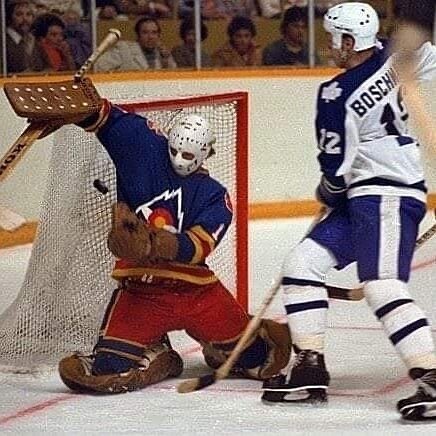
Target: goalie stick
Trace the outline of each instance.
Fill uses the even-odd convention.
[[[42,120],[30,121],[30,123],[24,131],[0,160],[0,182],[6,178],[15,167],[29,149],[32,144],[46,133],[51,133],[59,127],[55,122],[52,123]],[[110,29],[107,35],[101,43],[76,73],[74,76],[74,81],[80,81],[86,73],[100,56],[117,42],[121,36],[121,32],[117,29]]]

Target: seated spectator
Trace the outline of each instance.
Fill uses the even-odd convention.
[[[195,44],[195,22],[192,16],[183,20],[180,25],[179,34],[184,44],[182,44],[173,48],[171,52],[174,59],[178,67],[187,68],[191,68],[196,67]],[[203,50],[201,50],[201,65],[206,67],[211,66],[211,60],[208,54]],[[205,24],[202,21],[201,26],[201,41],[204,41],[208,35],[208,30]]]
[[[221,0],[200,0],[201,4],[201,14],[204,19],[230,19],[236,16],[243,16],[252,17],[257,15],[255,0],[241,0],[237,1]],[[179,17],[183,19],[193,15],[194,9],[194,0],[179,0]]]
[[[329,8],[334,6],[339,3],[343,2],[343,0],[316,0],[315,5],[317,15],[321,16],[325,14],[325,13]]]
[[[30,31],[34,18],[31,1],[26,0],[19,0],[6,3],[6,51],[7,73],[18,73],[34,71],[41,71],[44,67],[39,51],[35,43],[35,39],[33,35]]]
[[[127,15],[121,13],[117,5],[114,0],[105,0],[100,2],[99,3],[97,9],[97,15],[98,19],[103,20],[124,20],[124,21],[129,19]]]
[[[159,23],[156,19],[146,16],[140,18],[135,25],[135,30],[137,41],[120,41],[110,50],[104,54],[95,64],[95,71],[119,71],[138,70],[159,69],[176,68],[176,64],[169,50],[162,46],[160,38],[161,30]]]
[[[65,24],[65,28],[64,35],[70,47],[71,53],[75,63],[75,67],[78,68],[86,61],[91,54],[92,50],[92,45],[89,25],[81,23],[79,13],[74,9],[70,9],[65,12],[62,17]]]
[[[253,17],[257,15],[256,7],[254,1],[255,0],[241,0],[237,1],[219,0],[202,0],[202,16],[206,19],[217,19],[221,18],[228,19],[238,16]]]
[[[286,10],[283,17],[280,28],[282,38],[270,44],[263,50],[262,61],[264,65],[308,65],[309,61],[309,56],[306,39],[307,39],[307,8],[293,7]]]
[[[280,18],[283,12],[291,7],[296,6],[302,7],[307,6],[307,0],[257,0],[258,2],[259,8],[262,16],[266,18]]]
[[[255,43],[256,29],[252,20],[246,17],[238,16],[233,18],[228,27],[227,31],[229,39],[227,43],[212,54],[212,62],[214,66],[222,67],[226,67],[230,66],[234,67],[251,66],[261,65],[261,54],[259,46]]]
[[[171,18],[173,13],[172,0],[114,0],[118,8],[119,12],[128,15],[146,15],[150,17],[157,18]]]
[[[64,14],[68,10],[75,10],[79,14],[79,18],[83,16],[83,11],[82,4],[81,0],[32,0],[32,1],[36,8],[36,14],[37,16],[48,13],[56,14],[60,16]]]
[[[71,51],[70,47],[64,35],[65,25],[59,16],[52,14],[42,14],[35,19],[32,30],[42,54],[42,58],[44,65],[44,69],[52,71],[73,71],[76,67]]]

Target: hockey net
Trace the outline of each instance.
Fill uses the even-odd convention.
[[[49,168],[48,181],[40,215],[40,222],[23,284],[16,299],[0,316],[0,369],[4,371],[23,372],[35,372],[52,367],[62,356],[75,351],[90,352],[95,343],[105,307],[117,283],[110,278],[114,260],[106,246],[106,238],[110,225],[110,207],[116,200],[116,181],[114,167],[109,157],[94,135],[82,131],[73,125],[60,130],[55,136]],[[217,138],[215,146],[217,154],[206,162],[211,175],[223,183],[229,191],[234,210],[234,220],[222,242],[209,261],[210,266],[243,306],[247,306],[247,94],[242,92],[224,94],[190,97],[158,101],[120,103],[123,108],[143,115],[167,129],[181,116],[187,113],[197,113],[209,120]]]

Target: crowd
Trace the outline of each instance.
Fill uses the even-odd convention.
[[[201,41],[208,39],[208,25],[212,20],[222,19],[227,34],[220,46],[208,53],[202,48],[201,61],[202,67],[243,67],[279,65],[305,66],[309,63],[307,40],[308,21],[307,0],[201,0]],[[7,74],[70,71],[80,67],[92,51],[89,2],[85,0],[6,0],[6,34]],[[193,17],[194,0],[97,0],[97,20],[125,20],[134,31],[134,38],[122,40],[114,49],[104,55],[95,67],[96,71],[103,71],[191,68],[196,66],[195,43],[195,25]],[[272,19],[280,32],[280,38],[268,41],[262,47],[256,40],[257,31],[256,16]],[[167,47],[163,42],[161,19],[178,19],[180,42],[173,47]],[[329,7],[342,0],[316,0],[316,12],[321,14]]]

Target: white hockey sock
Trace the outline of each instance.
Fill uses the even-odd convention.
[[[386,332],[397,351],[408,368],[416,367],[427,368],[436,368],[436,362],[435,349],[430,327],[424,312],[417,306],[411,297],[404,282],[393,279],[386,279],[367,282],[364,287],[364,292],[369,305],[377,317],[381,322]]]
[[[302,349],[308,349],[323,353],[324,351],[324,341],[327,324],[328,297],[326,289],[321,286],[307,286],[289,285],[283,287],[283,301],[287,315],[288,323],[291,331],[293,344]]]

